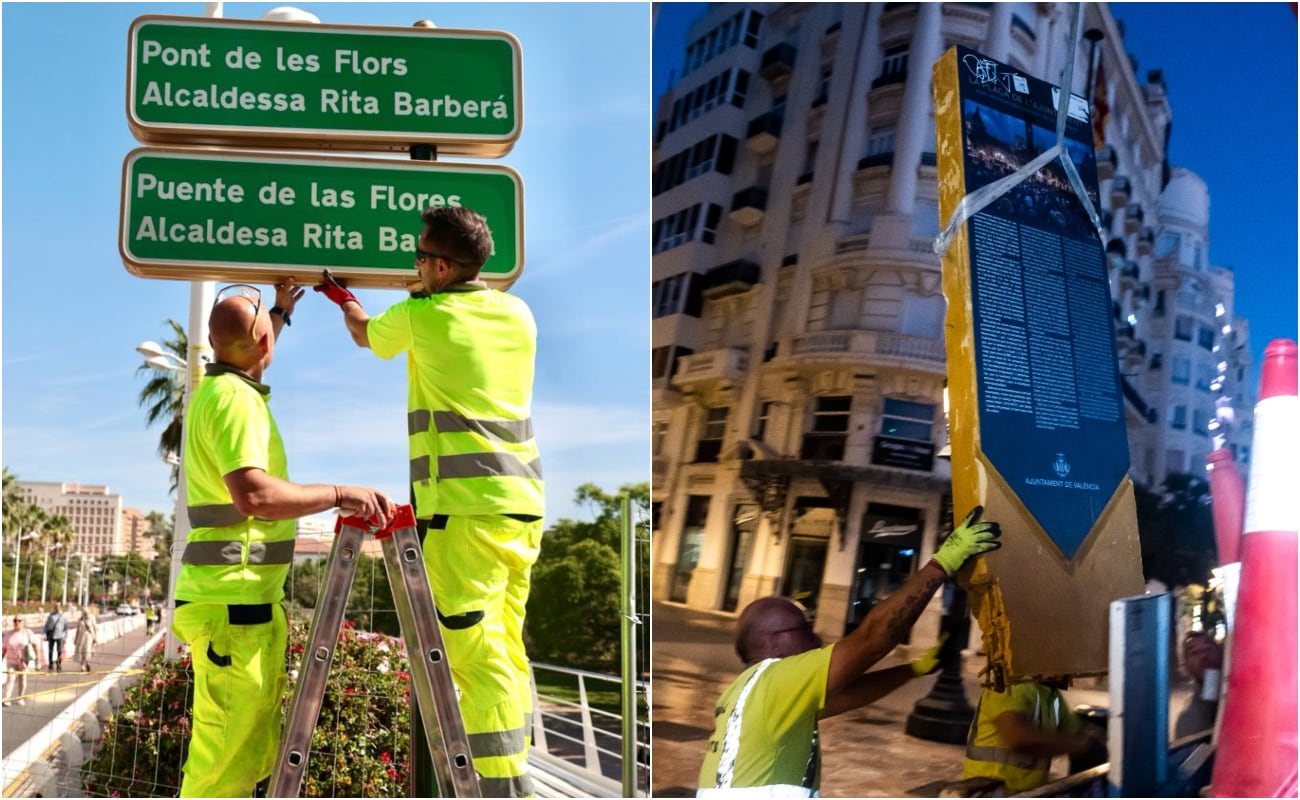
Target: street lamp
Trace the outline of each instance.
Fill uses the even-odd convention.
[[[155,341],[144,341],[135,350],[146,357],[145,364],[156,369],[177,372],[185,372],[188,368],[188,362],[164,350]]]
[[[183,458],[180,453],[168,453],[165,459],[166,463],[177,467],[177,483],[172,542],[171,561],[167,599],[169,614],[174,614],[175,590],[176,581],[181,569],[183,554],[190,528],[186,504],[186,485]],[[184,420],[193,378],[189,370],[190,362],[165,351],[155,342],[145,341],[135,349],[146,358],[145,363],[154,368],[185,373],[187,377],[182,404],[182,419]],[[164,652],[166,660],[175,660],[179,657],[177,643],[169,625],[167,629]],[[194,310],[195,300],[192,295],[191,320],[191,329],[194,330]],[[200,352],[199,363],[211,360]],[[185,423],[182,427],[182,449],[184,444]],[[206,284],[206,291],[211,292],[211,284]]]
[[[26,534],[18,536],[16,540],[15,549],[15,554],[14,575],[12,583],[12,594],[11,603],[16,606],[17,602],[18,575],[20,571],[20,562],[22,542],[36,538],[38,534],[34,530]]]
[[[43,563],[41,599],[41,606],[43,607],[46,601],[47,593],[49,556],[51,551],[63,548],[62,542],[56,542],[45,548]]]

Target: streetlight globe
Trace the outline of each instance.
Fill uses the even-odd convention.
[[[186,370],[187,363],[174,356],[170,357],[175,360],[170,362],[166,356],[153,356],[145,360],[145,364],[156,369],[175,372],[182,372]]]
[[[269,21],[295,22],[320,23],[319,17],[309,12],[292,6],[280,6],[272,9],[263,14],[262,19]]]
[[[151,340],[146,340],[136,347],[137,352],[147,357],[153,357],[166,355],[166,353],[159,344]]]

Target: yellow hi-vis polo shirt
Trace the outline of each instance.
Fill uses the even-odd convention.
[[[536,323],[525,302],[505,292],[460,284],[432,296],[406,299],[369,320],[367,333],[371,350],[385,360],[405,351],[408,359],[408,424],[411,476],[419,518],[436,514],[459,516],[506,514],[544,516],[542,467],[532,428],[531,407],[536,345]]]
[[[176,587],[177,600],[231,604],[255,604],[279,601],[283,596],[283,585],[294,554],[295,519],[272,521],[243,516],[235,507],[223,476],[241,468],[258,468],[277,478],[289,479],[283,443],[269,408],[269,388],[230,366],[218,363],[207,365],[207,375],[199,382],[188,405],[184,457],[187,510],[191,527]]]
[[[715,729],[709,741],[699,775],[699,789],[777,786],[816,792],[820,783],[820,749],[817,742],[818,716],[825,706],[826,686],[832,647],[826,646],[789,657],[761,662],[745,670],[721,696],[715,708]]]
[[[1071,733],[1080,729],[1081,722],[1060,692],[1052,687],[1031,681],[1012,685],[1001,693],[987,687],[983,690],[969,731],[963,778],[985,777],[1003,780],[1008,794],[1017,794],[1046,784],[1050,776],[1051,758],[1031,756],[1011,751],[1000,738],[994,720],[1003,713],[1015,712],[1027,715],[1038,728],[1061,733]]]

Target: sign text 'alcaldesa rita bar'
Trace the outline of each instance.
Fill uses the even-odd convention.
[[[523,127],[521,47],[515,37],[502,31],[378,26],[357,26],[146,15],[135,20],[128,34],[127,119],[135,137],[146,144],[197,144],[374,151],[405,151],[413,144],[433,144],[443,154],[499,157],[511,150]]]
[[[1083,205],[1058,158],[1009,189],[962,224],[943,259],[954,504],[958,519],[977,503],[1003,527],[1003,547],[964,572],[995,683],[1039,676],[1094,674],[1107,670],[1109,602],[1143,591],[1139,543],[1105,253]],[[962,47],[953,47],[936,62],[933,72],[941,226],[951,217],[963,197],[1014,172],[1056,144],[1057,108],[1062,99],[1057,87]],[[1064,144],[1097,208],[1096,166],[1086,102],[1072,96]]]
[[[119,243],[122,258],[129,272],[143,277],[200,280],[271,282],[292,277],[304,285],[316,284],[324,267],[356,287],[405,288],[419,279],[414,264],[423,209],[430,207],[468,207],[485,216],[495,247],[481,275],[493,287],[505,289],[521,274],[523,263],[523,185],[518,173],[505,166],[337,156],[320,157],[274,153],[153,148],[138,148],[124,160]]]

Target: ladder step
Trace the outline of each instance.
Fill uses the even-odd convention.
[[[424,730],[442,797],[480,797],[480,790],[438,622],[436,608],[424,566],[413,509],[402,505],[393,521],[375,536],[381,541],[385,565],[409,659],[412,690],[421,710]],[[309,634],[305,657],[294,692],[269,788],[270,797],[298,798],[310,755],[311,738],[317,723],[330,668],[364,540],[370,528],[362,518],[340,518]]]
[[[425,568],[418,535],[412,516],[410,525],[399,527],[391,526],[376,536],[382,543],[385,565],[408,655],[412,683],[441,796],[446,797],[481,797],[480,790],[437,617],[436,607]]]
[[[340,525],[330,552],[326,577],[322,583],[309,633],[304,659],[291,702],[288,720],[282,733],[280,746],[269,789],[270,797],[295,798],[299,796],[302,779],[306,771],[312,738],[322,703],[324,691],[360,555],[365,532],[362,528]]]

